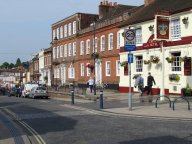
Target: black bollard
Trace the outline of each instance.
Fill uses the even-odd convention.
[[[74,90],[71,90],[71,104],[74,104]]]
[[[100,89],[100,109],[103,109],[103,89]]]

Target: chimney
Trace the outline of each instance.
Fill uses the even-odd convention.
[[[149,5],[150,4],[156,0],[144,0],[145,6]]]
[[[117,4],[115,1],[114,6],[112,2],[109,2],[104,0],[100,2],[99,9],[99,17],[101,18],[110,12],[114,7],[115,6],[117,6]]]

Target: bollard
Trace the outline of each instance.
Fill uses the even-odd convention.
[[[104,90],[100,89],[100,109],[103,109],[103,91]]]
[[[71,104],[74,104],[74,90],[71,90]]]

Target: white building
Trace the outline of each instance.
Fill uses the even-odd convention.
[[[166,1],[160,0],[145,0],[145,6],[140,10],[134,14],[132,16],[128,21],[122,24],[121,27],[120,33],[123,33],[125,28],[136,29],[136,42],[137,50],[132,52],[134,55],[134,61],[131,65],[131,84],[133,92],[137,92],[137,89],[134,88],[134,80],[132,79],[135,74],[141,74],[144,78],[144,82],[147,86],[147,77],[149,71],[155,77],[156,84],[153,88],[153,92],[154,94],[158,93],[160,88],[160,95],[169,94],[181,95],[181,89],[185,87],[188,83],[192,87],[192,71],[191,67],[192,47],[192,8],[192,0],[170,0]],[[120,80],[119,87],[121,92],[127,92],[128,90],[129,78],[127,74],[125,76],[125,67],[121,67],[120,72]],[[158,15],[166,14],[169,21],[169,27],[160,27],[156,21],[155,16],[157,14],[157,10],[159,10]],[[128,57],[128,52],[124,51],[124,39],[122,36],[121,39],[120,62],[127,61]],[[158,41],[156,37],[160,36],[156,34],[159,32],[163,35],[169,34],[169,40],[165,41]],[[160,61],[152,61],[154,57],[158,57]]]

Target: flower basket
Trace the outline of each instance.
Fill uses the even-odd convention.
[[[177,74],[170,74],[169,76],[169,80],[172,81],[179,82],[180,80],[180,76]]]
[[[92,64],[88,64],[85,66],[91,69],[91,71],[93,71],[94,67]]]
[[[128,62],[126,61],[122,62],[119,64],[123,67],[128,66]]]
[[[147,64],[151,64],[151,60],[144,60],[144,64],[149,65]]]
[[[182,57],[180,58],[181,62],[189,63],[191,61],[191,57],[190,57],[184,56],[186,57]]]
[[[133,79],[137,79],[137,78],[139,75],[140,74],[135,74],[133,77]]]
[[[99,57],[99,53],[95,52],[95,53],[90,54],[90,58],[93,59],[95,58],[96,59],[100,58]]]
[[[151,62],[155,64],[159,63],[160,62],[160,58],[156,56],[154,56],[151,58]]]
[[[171,57],[170,59],[170,57],[166,57],[167,62],[170,63],[171,63],[177,59],[175,57]]]

